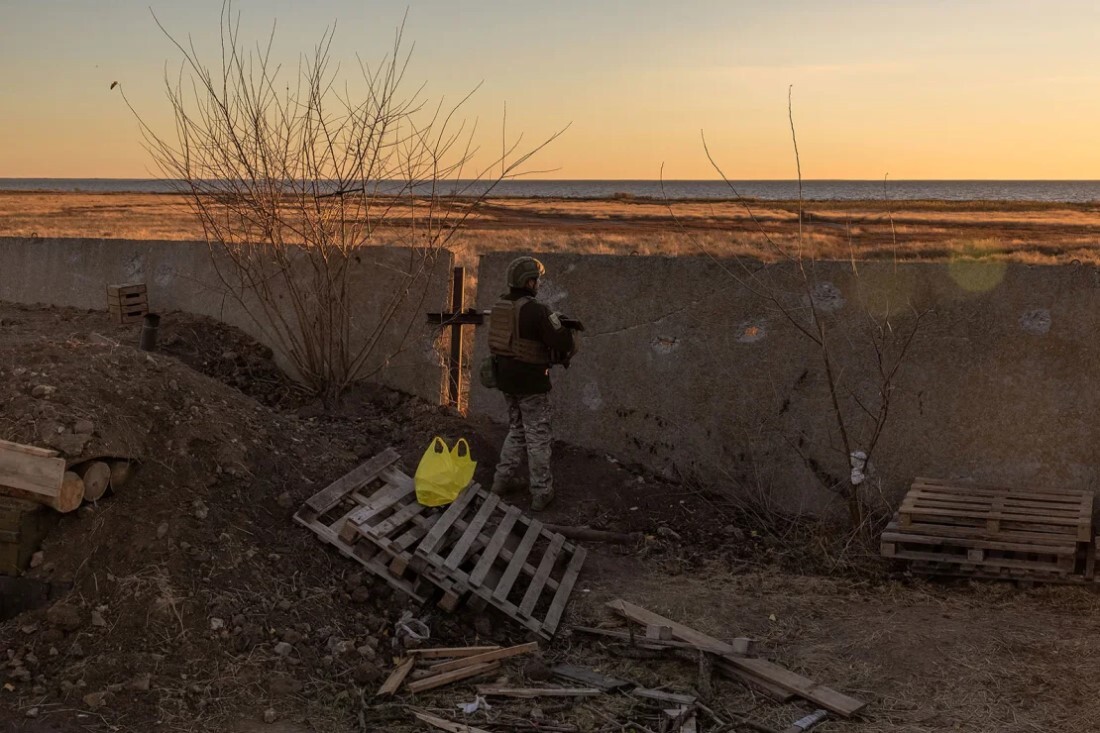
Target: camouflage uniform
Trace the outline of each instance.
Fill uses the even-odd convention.
[[[509,415],[509,431],[503,445],[496,471],[494,483],[515,486],[523,482],[521,471],[525,455],[529,468],[531,498],[548,500],[553,497],[553,487],[550,466],[552,437],[549,395],[545,393],[526,395],[505,394]]]

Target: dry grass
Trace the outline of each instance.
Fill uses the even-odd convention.
[[[804,240],[814,257],[822,259],[897,259],[912,261],[940,261],[954,259],[992,259],[1037,264],[1100,262],[1100,206],[1018,202],[806,202]],[[742,205],[731,201],[679,201],[669,204],[655,199],[617,199],[599,200],[533,199],[495,199],[453,240],[460,259],[495,251],[573,252],[591,254],[686,256],[695,255],[775,257],[763,236]],[[0,193],[0,236],[122,238],[168,240],[201,240],[204,233],[184,200],[179,196],[148,194],[19,193]],[[752,209],[767,234],[782,246],[794,247],[797,236],[797,204],[790,202],[761,202]],[[423,212],[412,205],[394,227]],[[383,229],[379,241],[387,241]]]

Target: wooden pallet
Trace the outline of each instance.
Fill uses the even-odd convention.
[[[939,526],[946,533],[955,528],[983,530],[984,536],[992,540],[999,539],[1002,532],[1014,535],[1068,536],[1077,542],[1092,542],[1092,492],[1064,489],[1022,490],[1009,488],[959,484],[933,479],[917,478],[898,511],[900,526],[906,530],[914,524]]]
[[[433,596],[438,586],[449,592],[451,584],[408,566],[393,566],[394,557],[381,542],[375,542],[373,537],[345,529],[353,516],[365,524],[374,516],[385,516],[386,506],[392,506],[411,483],[411,479],[394,467],[400,456],[391,449],[387,449],[310,498],[294,516],[295,521],[309,528],[321,539],[422,604]],[[373,541],[358,541],[365,536]]]
[[[917,534],[893,521],[883,533],[881,539],[881,555],[891,559],[953,564],[963,569],[982,567],[989,570],[1004,571],[1038,572],[1051,575],[1065,575],[1075,573],[1086,558],[1074,540],[1014,542],[994,541],[973,537],[945,537]]]
[[[493,606],[547,640],[555,633],[586,556],[585,549],[567,541],[562,535],[548,530],[539,521],[523,515],[518,508],[500,501],[498,496],[473,484],[451,504],[421,540],[414,554],[439,573],[443,574],[484,602]]]

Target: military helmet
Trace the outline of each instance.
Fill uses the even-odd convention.
[[[545,269],[542,263],[533,257],[528,256],[524,256],[516,259],[511,262],[508,268],[506,276],[508,287],[519,288],[525,287],[526,283],[531,279],[538,279],[545,273]]]

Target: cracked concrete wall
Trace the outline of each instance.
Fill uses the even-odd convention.
[[[277,337],[272,316],[263,312],[247,289],[226,286],[224,277],[234,272],[223,257],[212,258],[208,244],[196,242],[72,239],[0,238],[0,300],[105,310],[107,284],[142,282],[148,285],[150,310],[161,314],[182,311],[209,316],[239,328],[273,350],[277,363],[287,372],[294,372],[283,342]],[[393,294],[408,290],[410,294],[381,332],[375,354],[367,361],[366,372],[376,372],[372,379],[399,390],[438,402],[445,370],[437,344],[438,329],[425,324],[424,311],[445,309],[449,296],[449,281],[453,256],[448,251],[441,254],[432,273],[416,277],[416,253],[406,248],[377,247],[364,250],[350,271],[348,281],[352,304],[351,343],[358,346],[371,336]],[[285,305],[276,312],[294,326],[293,309]],[[298,277],[309,277],[310,267],[304,262]],[[136,323],[134,344],[142,326]]]
[[[1039,267],[976,262],[904,264],[858,263],[858,277],[848,263],[818,263],[812,272],[813,286],[809,295],[791,267],[756,265],[752,275],[735,263],[692,258],[538,255],[549,268],[541,296],[555,308],[586,322],[581,351],[569,371],[555,368],[553,400],[556,436],[673,475],[688,475],[734,492],[750,492],[784,510],[821,513],[843,508],[842,500],[822,484],[843,479],[848,471],[820,351],[807,334],[817,333],[808,303],[811,296],[824,324],[835,362],[840,402],[854,449],[865,449],[871,441],[881,382],[874,338],[887,313],[893,346],[886,352],[887,366],[921,311],[925,313],[889,396],[890,416],[871,458],[873,479],[866,487],[874,502],[895,503],[916,476],[967,479],[1018,486],[1093,488],[1097,480],[1100,365],[1100,271],[1083,267]],[[480,258],[478,306],[491,309],[512,254],[494,254]],[[504,420],[503,399],[475,383],[471,389],[470,412]],[[479,329],[473,367],[486,352],[485,329]]]

